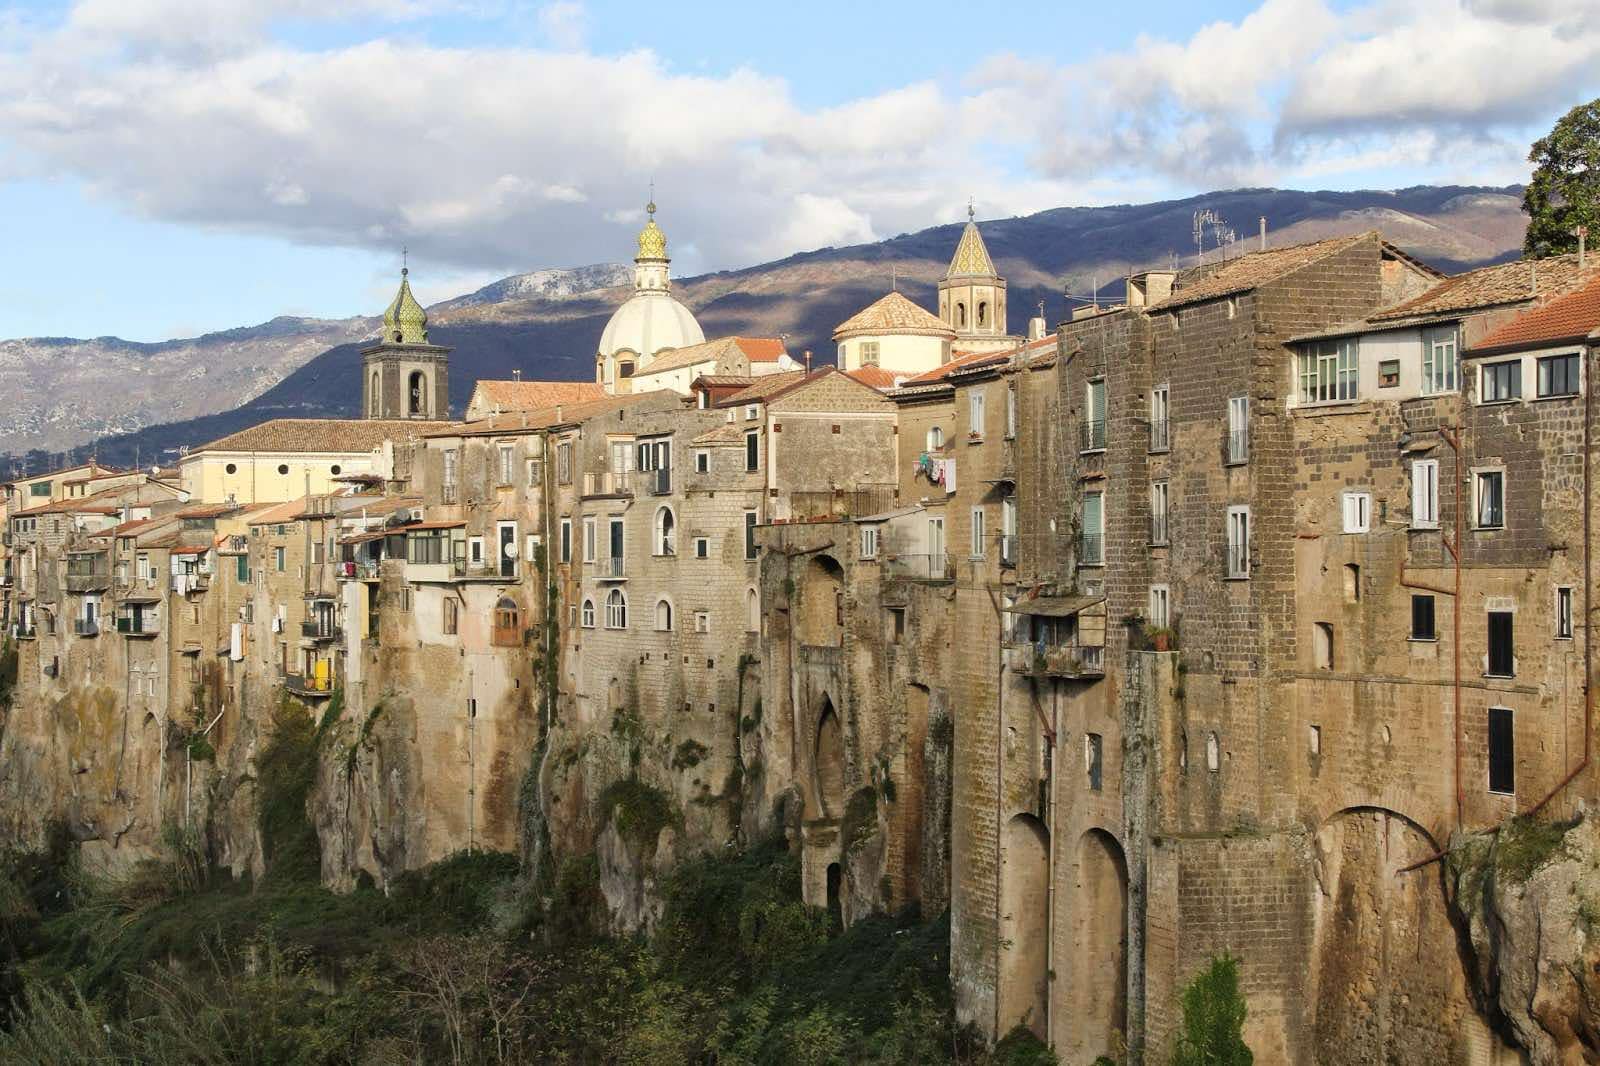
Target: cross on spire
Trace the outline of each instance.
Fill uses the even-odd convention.
[[[891,264],[891,291],[897,291],[897,264]]]
[[[654,199],[654,182],[652,178],[649,183],[649,198],[646,209],[650,219],[653,220],[653,216],[657,208]]]
[[[408,275],[408,250],[407,246],[403,244],[402,251],[402,262],[403,260],[402,273],[403,277]]]
[[[969,222],[975,221],[975,215],[974,198],[969,195],[968,212],[969,218]]]

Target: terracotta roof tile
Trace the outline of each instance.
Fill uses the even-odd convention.
[[[471,422],[449,424],[447,428],[424,434],[427,438],[441,438],[496,435],[538,431],[575,422],[630,406],[650,397],[662,394],[666,390],[653,390],[649,392],[615,396],[606,395],[601,399],[578,403],[557,405],[533,411],[507,413]]]
[[[1600,273],[1600,266],[1590,264],[1580,272],[1575,254],[1532,261],[1521,260],[1472,270],[1447,279],[1416,298],[1385,309],[1371,316],[1369,321],[1380,322],[1518,303],[1543,295],[1552,295],[1569,291]]]
[[[206,452],[360,453],[374,451],[386,440],[401,441],[456,424],[447,421],[341,419],[273,419],[192,449],[190,455]]]
[[[807,372],[801,370],[765,375],[755,379],[750,386],[725,398],[717,406],[729,406],[760,401],[788,388],[801,383],[807,376]]]
[[[605,394],[603,386],[596,382],[500,380],[479,380],[476,385],[474,399],[481,399],[491,408],[501,411],[530,411],[558,404],[579,403],[603,398]]]
[[[252,514],[246,523],[251,526],[287,523],[298,519],[311,499],[307,496],[277,504]]]
[[[1484,337],[1469,350],[1475,353],[1540,347],[1586,338],[1600,326],[1600,279],[1594,279],[1583,287],[1519,315]]]
[[[944,381],[953,373],[966,369],[973,369],[990,362],[1003,362],[1009,357],[1007,352],[975,352],[953,359],[937,368],[907,379],[902,382],[902,386],[911,387],[934,384]]]
[[[878,366],[865,366],[852,371],[844,372],[847,376],[860,383],[881,391],[887,391],[896,387],[905,379],[906,375],[897,375]]]
[[[775,363],[787,352],[780,338],[751,338],[729,336],[671,350],[657,357],[635,375],[641,377],[661,372],[680,369],[708,361],[720,363],[725,359],[737,360],[741,356],[752,363]]]
[[[1365,241],[1380,239],[1375,231],[1248,253],[1238,258],[1192,268],[1180,273],[1173,294],[1149,306],[1148,310],[1153,313],[1221,297],[1249,291],[1300,268]]]
[[[893,291],[844,321],[834,331],[832,338],[836,341],[859,335],[882,334],[906,334],[939,336],[953,339],[956,333],[939,318],[897,291]]]

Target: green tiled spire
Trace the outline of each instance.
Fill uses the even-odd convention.
[[[403,268],[401,285],[394,300],[384,313],[384,343],[403,344],[427,344],[427,314],[412,294],[408,280],[408,268]]]

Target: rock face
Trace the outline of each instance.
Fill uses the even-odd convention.
[[[1573,822],[1555,824],[1512,821],[1495,834],[1475,835],[1458,841],[1449,854],[1447,876],[1453,917],[1463,934],[1476,996],[1482,1008],[1505,1037],[1524,1051],[1533,1066],[1573,1066],[1600,1061],[1600,818],[1590,811]]]

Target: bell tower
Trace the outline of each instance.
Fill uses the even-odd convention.
[[[384,313],[382,333],[377,343],[362,351],[363,396],[362,417],[369,419],[449,420],[450,414],[448,387],[449,348],[428,343],[427,314],[411,293],[406,265],[397,295]]]
[[[996,350],[1013,346],[1018,340],[1007,333],[1007,282],[998,275],[976,223],[974,207],[969,203],[969,217],[946,274],[938,286],[939,316],[956,334],[954,349],[962,351]]]

